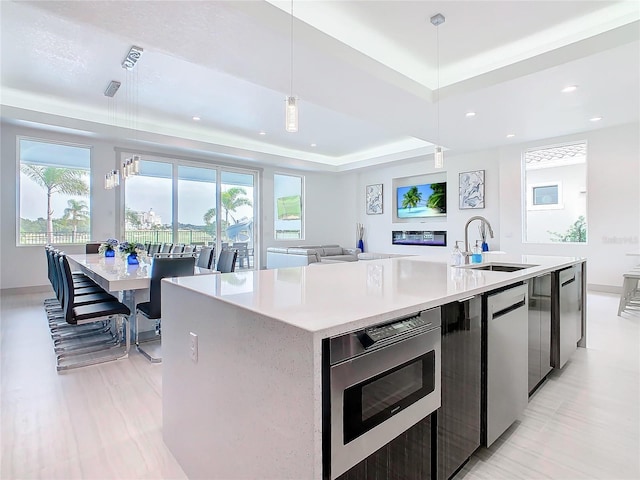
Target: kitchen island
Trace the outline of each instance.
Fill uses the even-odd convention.
[[[232,273],[208,277],[187,277],[163,281],[163,434],[165,442],[190,478],[228,479],[237,478],[320,479],[327,475],[326,461],[323,472],[323,413],[322,402],[323,340],[332,337],[498,289],[584,262],[583,258],[526,256],[516,258],[501,256],[500,261],[534,266],[511,272],[452,267],[420,257],[406,257],[342,264]],[[582,324],[582,344],[587,331]]]

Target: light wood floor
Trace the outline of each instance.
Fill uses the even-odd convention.
[[[42,305],[43,295],[8,295],[1,298],[0,478],[5,479],[184,479],[184,473],[162,441],[161,424],[161,364],[152,364],[134,351],[129,359],[58,374],[55,369],[55,359]],[[592,293],[588,297],[588,349],[579,349],[562,372],[555,372],[532,399],[523,417],[490,448],[478,451],[455,479],[640,479],[640,315],[616,317],[618,296]]]

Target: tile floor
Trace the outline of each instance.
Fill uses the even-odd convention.
[[[128,359],[57,374],[55,360],[42,304],[45,295],[12,295],[0,297],[0,375],[0,479],[183,479],[187,477],[162,441],[161,420],[162,365],[150,363],[134,350]],[[489,449],[480,449],[455,478],[459,479],[640,479],[640,313],[616,316],[618,296],[591,292],[588,296],[588,349],[579,349],[562,372],[553,372],[548,380],[532,398],[523,416]]]

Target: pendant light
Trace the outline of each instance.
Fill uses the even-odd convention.
[[[437,60],[437,76],[436,103],[437,125],[437,143],[434,152],[434,168],[439,169],[444,167],[444,153],[440,141],[440,73],[439,50],[439,25],[445,22],[445,17],[439,13],[431,17],[430,21],[436,28],[436,38]]]
[[[138,120],[138,87],[139,83],[137,73],[139,69],[133,70],[145,49],[134,45],[130,49],[120,66],[126,71],[127,79],[125,86],[125,126],[134,131],[133,138],[137,144]],[[120,185],[120,173],[121,171],[123,181],[133,175],[138,175],[140,172],[140,155],[134,155],[122,162],[122,170],[109,170],[105,176],[104,188],[108,190],[114,189]],[[111,124],[117,126],[118,120],[117,104],[114,98],[122,83],[114,80],[109,83],[104,93],[109,99],[109,120]]]
[[[290,46],[290,95],[286,98],[285,121],[285,127],[287,132],[296,133],[298,130],[298,112],[297,99],[293,94],[293,25],[294,21],[293,8],[293,0],[291,0],[291,10]]]
[[[108,107],[108,123],[112,125],[117,125],[117,100],[115,96],[121,86],[121,82],[115,80],[111,80],[104,92],[105,97],[107,97]],[[104,189],[111,190],[118,186],[120,182],[120,175],[118,170],[109,170],[105,176],[104,183]]]
[[[127,79],[126,90],[126,96],[127,108],[125,113],[127,117],[127,125],[129,129],[133,131],[133,142],[137,144],[138,136],[139,80],[139,73],[140,67],[135,68],[143,52],[143,48],[138,46],[132,46],[129,52],[121,64],[122,68],[126,70]],[[122,179],[125,180],[140,173],[140,155],[133,155],[124,160],[121,167]]]

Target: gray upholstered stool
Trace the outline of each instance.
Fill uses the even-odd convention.
[[[618,311],[618,316],[620,316],[622,312],[630,308],[640,308],[640,291],[638,287],[640,279],[640,272],[636,271],[633,271],[623,274],[623,284]]]

